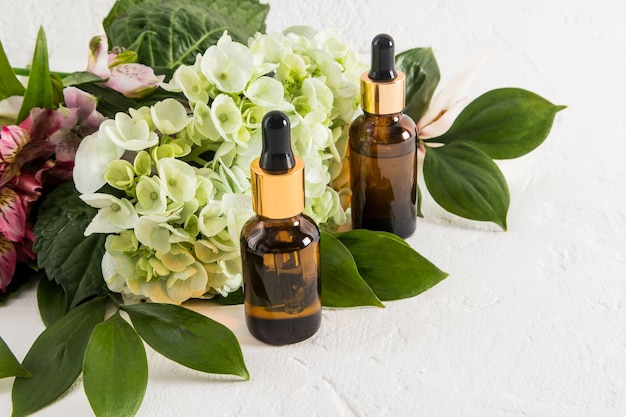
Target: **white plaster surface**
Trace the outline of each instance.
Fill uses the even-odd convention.
[[[472,97],[493,88],[512,86],[527,88],[568,109],[559,114],[550,137],[540,148],[523,158],[499,163],[510,185],[509,232],[499,232],[495,226],[466,221],[442,211],[426,196],[418,229],[408,242],[450,275],[449,279],[414,299],[388,303],[386,309],[325,310],[322,330],[309,341],[280,348],[261,345],[247,333],[241,307],[210,307],[195,303],[194,308],[230,327],[239,338],[252,379],[248,382],[201,374],[165,360],[148,348],[150,376],[146,397],[138,416],[327,416],[331,417],[452,416],[618,417],[626,415],[626,148],[625,103],[626,31],[623,24],[626,6],[622,0],[517,0],[343,1],[333,0],[303,1],[273,0],[267,28],[276,31],[297,23],[341,30],[343,38],[365,58],[370,38],[378,32],[392,33],[400,50],[418,46],[433,46],[439,60],[443,83],[488,51],[488,59],[469,92]],[[113,0],[0,0],[0,38],[14,66],[27,65],[39,24],[47,31],[52,67],[65,72],[85,67],[87,40],[98,31],[98,22],[106,13]],[[42,329],[32,289],[21,293],[0,310],[0,334],[21,360]],[[92,413],[79,383],[62,400],[38,412],[35,416],[88,416]],[[0,416],[9,416],[11,379],[0,380]]]

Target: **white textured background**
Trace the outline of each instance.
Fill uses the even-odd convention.
[[[251,382],[226,382],[230,378],[207,376],[165,361],[149,349],[150,381],[140,416],[477,416],[481,417],[534,416],[626,416],[626,128],[625,124],[626,4],[621,0],[503,0],[312,1],[272,0],[267,29],[278,31],[290,25],[303,24],[340,30],[344,39],[366,59],[372,35],[386,31],[395,37],[399,50],[432,45],[439,61],[443,83],[487,52],[489,58],[469,92],[473,97],[493,88],[511,86],[527,88],[568,109],[560,113],[547,143],[523,158],[500,163],[512,191],[507,234],[490,225],[468,222],[443,212],[427,196],[424,206],[425,216],[409,243],[451,275],[447,280],[417,298],[388,304],[386,309],[325,310],[322,330],[311,340],[294,346],[275,348],[259,344],[247,332],[240,307],[220,308],[195,307],[229,326],[239,337],[252,378]],[[113,0],[0,0],[0,38],[14,66],[28,64],[39,24],[46,27],[53,69],[64,71],[84,69],[88,39],[98,32],[98,23],[106,14]],[[21,360],[43,326],[39,322],[32,290],[22,293],[0,311],[0,333]],[[39,416],[89,416],[90,408],[79,384],[61,401],[35,414]],[[11,379],[0,380],[0,416],[9,416]]]

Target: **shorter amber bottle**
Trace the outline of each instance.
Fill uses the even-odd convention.
[[[244,307],[247,326],[252,335],[265,343],[279,345],[294,343],[309,338],[319,329],[321,322],[321,297],[320,240],[319,229],[313,220],[302,213],[304,206],[304,162],[293,155],[291,147],[289,118],[281,112],[273,111],[266,114],[262,122],[263,146],[261,157],[251,163],[251,174],[253,201],[253,209],[257,214],[244,225],[241,235],[241,253],[243,268]]]
[[[396,71],[393,39],[388,35],[382,34],[376,36],[372,42],[372,59],[371,70],[361,75],[361,106],[364,113],[352,123],[349,132],[350,162],[352,227],[391,232],[404,238],[410,236],[416,228],[417,206],[417,129],[413,120],[402,112],[405,102],[405,75],[400,71]]]

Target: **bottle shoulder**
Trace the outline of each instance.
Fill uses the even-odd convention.
[[[315,222],[309,217],[303,214],[298,215],[287,219],[270,219],[257,215],[248,220],[242,228],[241,237],[241,244],[246,246],[250,250],[254,252],[285,252],[303,249],[313,244],[319,243],[320,239],[320,234],[319,229]]]
[[[402,113],[391,115],[373,115],[365,113],[352,122],[349,132],[349,144],[352,151],[365,155],[380,152],[390,152],[404,154],[416,151],[417,145],[417,127],[411,117]],[[386,148],[399,148],[392,150]]]

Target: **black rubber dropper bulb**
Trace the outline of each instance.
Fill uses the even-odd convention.
[[[295,159],[291,148],[290,125],[289,119],[282,111],[270,111],[264,117],[262,123],[262,150],[259,165],[265,171],[276,174],[284,173],[295,166]]]
[[[395,79],[397,75],[395,68],[395,44],[393,38],[386,34],[379,34],[373,38],[371,45],[371,67],[368,76],[371,80],[378,81],[387,81]]]

